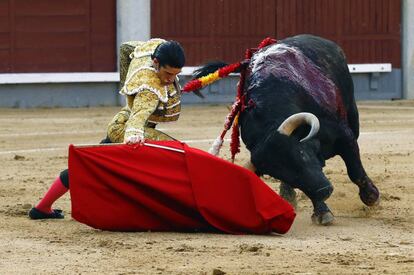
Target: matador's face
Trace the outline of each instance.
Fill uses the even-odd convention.
[[[157,74],[160,80],[162,85],[168,85],[172,84],[175,80],[177,75],[181,72],[181,68],[175,68],[168,65],[163,66],[159,66],[159,64],[155,58],[154,63],[156,66],[157,70]]]

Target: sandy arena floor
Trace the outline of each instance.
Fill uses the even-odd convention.
[[[336,218],[335,224],[328,227],[312,225],[310,218],[312,208],[309,200],[300,195],[297,217],[291,230],[285,235],[258,236],[246,235],[167,233],[142,232],[132,233],[104,232],[92,229],[71,219],[69,194],[65,196],[54,205],[64,210],[67,218],[57,221],[32,221],[27,218],[27,212],[42,196],[58,173],[67,166],[67,147],[70,143],[81,144],[98,142],[105,134],[106,125],[118,108],[46,109],[0,109],[0,274],[251,274],[414,274],[414,168],[414,101],[395,101],[391,102],[359,102],[361,125],[360,147],[365,168],[382,193],[381,204],[374,208],[366,208],[359,199],[356,186],[351,183],[346,174],[346,168],[339,157],[329,160],[324,170],[336,189],[328,202]],[[179,122],[161,128],[171,135],[186,141],[192,146],[207,150],[212,142],[221,131],[224,118],[227,113],[227,106],[185,106]],[[244,163],[248,156],[245,149],[237,158],[237,163]],[[266,177],[263,179],[275,189],[279,185],[276,181]],[[228,149],[224,147],[221,157],[229,158]]]

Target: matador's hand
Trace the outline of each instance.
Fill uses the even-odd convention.
[[[129,144],[140,144],[140,145],[144,144],[145,138],[144,140],[144,136],[140,135],[135,135],[127,137],[126,137],[124,141],[124,143]]]

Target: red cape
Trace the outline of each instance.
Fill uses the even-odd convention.
[[[233,234],[248,233],[262,234],[271,232],[286,233],[292,225],[295,215],[293,208],[273,191],[257,176],[246,169],[177,141],[152,142],[150,143],[183,150],[180,152],[146,146],[130,145],[109,145],[85,147],[69,146],[69,172],[72,207],[72,217],[76,220],[98,229],[122,231],[173,231],[218,230]]]

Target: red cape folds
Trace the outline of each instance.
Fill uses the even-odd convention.
[[[174,231],[215,230],[236,234],[247,233],[263,234],[273,232],[286,233],[292,225],[295,215],[294,209],[254,174],[246,169],[177,141],[150,142],[150,143],[183,150],[180,152],[147,146],[129,145],[112,145],[81,147],[69,146],[69,172],[72,207],[72,217],[76,220],[98,229],[119,231]]]

